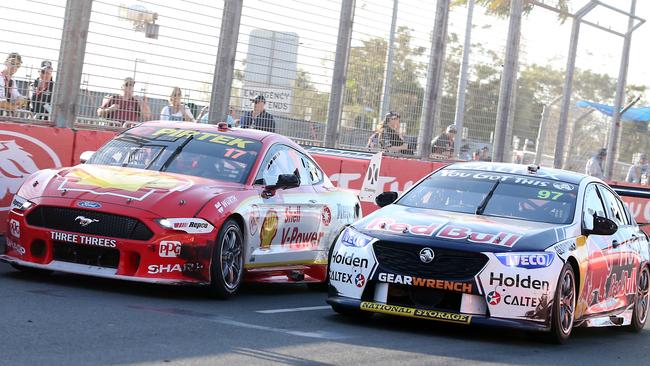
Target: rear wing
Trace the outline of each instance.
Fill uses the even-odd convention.
[[[619,183],[610,184],[610,187],[619,195],[634,217],[637,223],[641,225],[646,225],[650,224],[650,187],[646,187],[637,185],[623,185]]]

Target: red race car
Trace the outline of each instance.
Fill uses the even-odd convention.
[[[215,296],[225,298],[232,296],[244,281],[323,283],[327,277],[327,259],[330,246],[345,226],[362,216],[357,194],[335,188],[321,169],[302,148],[283,136],[250,129],[230,129],[224,123],[217,126],[187,123],[147,122],[124,132],[90,156],[86,163],[74,167],[36,172],[26,180],[14,198],[7,222],[6,252],[1,259],[22,270],[63,272],[152,283],[207,285]]]

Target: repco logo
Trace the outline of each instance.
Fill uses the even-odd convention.
[[[368,260],[365,258],[360,258],[353,255],[355,254],[343,255],[339,253],[335,253],[332,257],[332,263],[341,264],[351,266],[364,268],[368,268]]]
[[[9,210],[11,206],[11,202],[12,198],[26,178],[31,174],[41,169],[47,168],[62,167],[61,161],[55,151],[50,148],[47,144],[34,137],[22,133],[6,130],[4,125],[0,130],[0,212]]]
[[[207,223],[195,222],[190,222],[189,225],[190,228],[204,229],[208,227],[208,225]]]

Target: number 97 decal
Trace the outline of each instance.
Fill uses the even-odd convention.
[[[537,194],[537,198],[545,200],[558,200],[565,193],[560,192],[545,190],[539,190]]]

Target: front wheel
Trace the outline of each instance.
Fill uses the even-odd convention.
[[[640,332],[644,328],[647,318],[650,302],[650,294],[649,290],[650,284],[650,271],[648,266],[644,266],[638,278],[637,290],[630,329],[636,332]]]
[[[550,339],[554,342],[561,344],[566,343],[572,331],[573,327],[575,310],[576,296],[576,288],[575,275],[570,264],[566,263],[562,269],[556,289],[554,300],[552,305],[551,322],[551,330]]]
[[[232,297],[239,288],[242,281],[243,273],[243,236],[239,225],[232,219],[228,219],[222,226],[219,232],[213,253],[211,265],[211,273],[210,292],[214,296],[221,299],[226,299]]]

